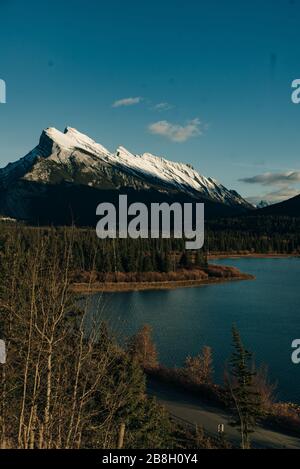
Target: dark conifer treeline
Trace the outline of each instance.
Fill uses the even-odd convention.
[[[253,217],[226,218],[209,222],[206,224],[205,243],[205,250],[209,252],[222,252],[226,253],[247,251],[265,254],[269,253],[296,254],[300,254],[300,218],[280,217],[271,216],[262,218],[263,217],[251,216]]]
[[[104,272],[169,272],[176,271],[179,267],[188,268],[192,266],[206,266],[206,257],[203,252],[195,252],[185,251],[183,239],[115,239],[99,240],[96,235],[95,230],[91,229],[60,227],[42,228],[28,227],[21,225],[2,225],[0,236],[0,253],[7,241],[18,234],[25,249],[37,243],[40,236],[47,238],[51,232],[51,239],[55,240],[62,257],[66,246],[72,241],[72,247],[71,266],[73,270]],[[51,256],[51,247],[48,254]]]
[[[90,228],[60,227],[39,228],[26,226],[21,224],[12,224],[2,223],[0,233],[0,254],[9,239],[18,235],[24,248],[28,248],[36,243],[39,236],[47,238],[51,232],[51,238],[56,240],[62,256],[66,245],[72,240],[72,247],[71,266],[74,271],[88,272],[95,271],[102,273],[117,272],[135,272],[139,273],[156,272],[167,273],[176,271],[181,268],[186,269],[207,266],[207,254],[216,253],[249,253],[253,252],[264,254],[272,253],[293,254],[300,254],[300,219],[287,217],[253,217],[226,218],[207,222],[205,228],[205,241],[204,248],[199,251],[186,251],[184,239],[115,239],[99,240],[94,229]],[[49,256],[51,256],[51,248],[49,248]]]

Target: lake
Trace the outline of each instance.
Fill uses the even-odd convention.
[[[153,328],[153,338],[157,347],[161,363],[170,366],[182,366],[186,356],[197,354],[205,344],[213,348],[215,377],[218,382],[222,380],[225,363],[231,352],[231,327],[234,322],[237,326],[245,344],[254,353],[257,364],[264,363],[268,365],[271,379],[278,382],[277,395],[281,399],[300,403],[300,367],[291,363],[291,343],[293,339],[300,338],[300,258],[270,259],[241,258],[220,260],[215,263],[234,266],[247,273],[254,274],[257,280],[233,282],[173,290],[95,294],[90,297],[89,311],[98,318],[108,321],[116,334],[123,338],[132,334],[145,324],[150,324]]]

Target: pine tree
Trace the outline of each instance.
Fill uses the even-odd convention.
[[[241,445],[242,449],[250,449],[250,436],[254,430],[258,420],[262,415],[261,401],[260,396],[255,387],[254,380],[256,374],[252,369],[252,354],[246,350],[237,329],[234,325],[232,329],[233,345],[234,350],[230,362],[230,369],[229,386],[230,396],[235,415],[232,425],[238,427],[241,435]]]
[[[145,272],[149,272],[153,271],[153,266],[151,257],[149,255],[145,255],[143,258],[142,267],[142,271]]]
[[[137,360],[133,360],[127,353],[121,353],[116,359],[112,361],[110,371],[99,387],[98,395],[94,405],[94,410],[95,414],[94,425],[99,431],[92,437],[101,441],[103,437],[103,421],[109,421],[111,426],[109,433],[109,448],[117,441],[118,431],[121,423],[125,424],[125,431],[124,448],[160,448],[165,447],[171,444],[171,423],[167,413],[162,407],[158,405],[154,399],[147,398],[146,393],[146,385],[145,376],[142,369]],[[95,447],[95,441],[92,441],[92,447]]]
[[[187,253],[185,252],[183,252],[180,259],[179,263],[180,267],[185,268],[190,268],[191,266],[191,261]]]
[[[205,257],[202,251],[198,250],[196,253],[195,260],[195,265],[199,267],[202,267],[206,265]]]

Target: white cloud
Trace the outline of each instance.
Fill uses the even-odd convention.
[[[161,102],[157,104],[153,107],[154,110],[161,111],[166,111],[172,109],[173,107],[172,105],[166,102]]]
[[[286,171],[288,172],[272,173],[266,173],[257,175],[252,177],[239,179],[242,182],[253,184],[272,185],[279,185],[283,184],[300,182],[300,171]]]
[[[186,141],[191,138],[202,134],[201,123],[199,119],[195,117],[195,119],[188,121],[185,125],[173,124],[165,120],[150,124],[148,128],[151,133],[154,134],[163,136],[174,142],[178,142],[181,143]]]
[[[300,194],[299,184],[300,180],[300,171],[296,170],[292,171],[274,172],[263,173],[253,176],[240,179],[240,181],[249,184],[259,184],[263,186],[274,186],[273,190],[270,188],[268,192],[255,196],[248,197],[247,200],[252,203],[257,204],[262,200],[272,204],[284,201]]]
[[[142,97],[128,97],[130,98],[125,98],[118,100],[113,103],[112,107],[116,108],[124,106],[131,106],[137,104],[138,104],[142,101]]]
[[[277,190],[257,196],[253,196],[245,198],[251,203],[252,203],[256,205],[257,204],[262,200],[272,204],[284,201],[285,200],[292,198],[300,194],[300,189],[295,188],[287,186]]]

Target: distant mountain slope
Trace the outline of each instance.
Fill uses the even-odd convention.
[[[265,207],[254,212],[258,215],[271,215],[299,217],[300,215],[300,193],[299,195],[285,201]]]
[[[188,164],[178,163],[147,153],[135,156],[123,147],[119,147],[115,153],[111,153],[104,147],[85,135],[69,127],[63,133],[54,128],[48,128],[43,131],[38,145],[26,156],[0,170],[0,215],[23,219],[33,223],[58,223],[62,224],[70,222],[70,217],[79,224],[94,224],[96,206],[102,201],[116,200],[119,193],[128,193],[131,200],[158,201],[183,201],[196,200],[206,202],[207,216],[221,216],[239,214],[254,208],[236,192],[228,189],[213,179],[202,176]]]
[[[270,203],[268,201],[262,200],[257,204],[256,203],[256,207],[257,209],[264,208],[270,205]]]

